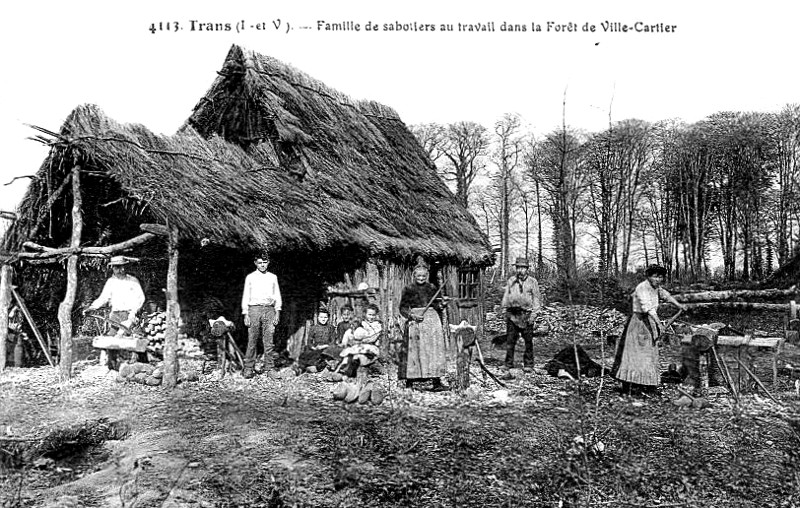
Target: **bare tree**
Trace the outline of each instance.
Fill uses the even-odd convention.
[[[576,131],[567,128],[564,113],[561,127],[547,135],[540,145],[540,153],[539,157],[540,169],[537,179],[548,198],[549,213],[553,223],[553,236],[556,253],[556,263],[569,288],[577,273],[577,261],[576,256],[577,238],[576,233],[577,225],[583,214],[580,204],[586,190],[587,179],[583,154],[584,147],[581,137]],[[563,105],[564,111],[566,107],[566,93]]]
[[[634,215],[641,199],[641,175],[646,166],[652,162],[652,129],[649,123],[639,120],[626,120],[610,126],[607,131],[594,135],[587,144],[586,156],[590,197],[587,208],[589,217],[599,233],[599,262],[598,269],[603,276],[610,275],[612,263],[615,273],[627,270],[634,222]],[[621,243],[621,262],[618,257]]]
[[[791,245],[793,228],[793,220],[800,212],[800,104],[791,104],[786,106],[777,115],[774,134],[776,162],[776,175],[775,206],[773,218],[776,237],[776,250],[778,266],[786,263],[792,253]]]
[[[522,154],[522,140],[520,136],[521,120],[517,114],[506,114],[495,123],[496,148],[493,155],[493,159],[498,171],[491,177],[498,196],[500,207],[500,220],[499,224],[501,248],[500,265],[501,275],[505,278],[510,261],[510,229],[514,191],[514,184],[515,172]]]
[[[446,161],[441,167],[441,173],[446,182],[455,185],[456,200],[464,207],[468,206],[471,187],[476,178],[485,167],[484,158],[488,153],[490,142],[489,134],[485,127],[474,122],[462,121],[447,126],[443,132],[444,140],[440,150]]]
[[[409,128],[431,160],[436,163],[443,154],[443,148],[447,140],[446,135],[446,127],[437,123],[411,125]]]

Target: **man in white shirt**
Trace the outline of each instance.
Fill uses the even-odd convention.
[[[129,260],[123,256],[113,256],[108,264],[112,270],[112,275],[107,281],[100,295],[89,307],[84,310],[84,314],[90,311],[98,309],[106,305],[110,306],[109,322],[118,323],[128,329],[135,324],[137,314],[145,302],[145,297],[140,284],[137,278],[126,273]],[[108,367],[116,370],[118,351],[108,350]],[[123,333],[122,329],[112,325],[111,332]]]
[[[246,277],[245,281],[241,308],[245,325],[248,329],[248,344],[245,356],[245,368],[243,374],[244,378],[253,378],[257,346],[260,339],[263,343],[264,353],[264,369],[269,371],[273,366],[273,353],[274,349],[273,340],[274,330],[279,321],[282,302],[279,285],[276,275],[267,271],[270,259],[267,253],[261,253],[255,258],[254,263],[257,269]]]

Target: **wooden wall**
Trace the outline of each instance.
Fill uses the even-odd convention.
[[[363,317],[364,308],[371,303],[376,304],[380,311],[380,318],[387,336],[381,347],[382,354],[387,357],[395,356],[404,320],[399,314],[399,304],[403,289],[413,282],[413,265],[402,265],[380,260],[372,259],[360,268],[345,275],[344,280],[332,287],[327,299],[328,308],[331,314],[331,321],[335,326],[340,320],[340,309],[348,302],[355,310],[356,316]],[[447,320],[454,325],[464,320],[478,327],[478,333],[482,335],[484,310],[482,291],[477,299],[458,300],[458,267],[446,265],[438,269],[441,273],[440,278],[445,285],[444,294],[453,298],[450,302],[446,311]],[[287,315],[287,321],[292,323],[294,330],[287,343],[287,349],[292,357],[297,358],[307,340],[307,329],[313,322],[309,318],[303,327],[294,316]],[[449,327],[445,329],[449,359],[455,359],[455,343],[449,339]],[[362,283],[366,283],[369,289],[360,292],[357,288]],[[439,279],[435,266],[432,270],[432,277]],[[483,270],[479,272],[482,283]]]

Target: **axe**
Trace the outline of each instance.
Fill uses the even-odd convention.
[[[683,310],[681,308],[677,313],[667,320],[664,325],[664,329],[665,329],[671,326],[678,317],[682,314]]]
[[[115,321],[110,320],[103,316],[94,314],[86,313],[85,316],[94,318],[99,319],[113,326],[119,327],[119,328],[132,335],[132,329]]]

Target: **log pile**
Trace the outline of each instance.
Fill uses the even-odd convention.
[[[128,382],[143,384],[150,386],[158,386],[162,383],[164,371],[162,361],[155,365],[140,362],[132,363],[125,362],[120,366],[118,375],[116,381],[121,383]],[[179,381],[186,381],[184,382],[197,381],[200,375],[193,369],[189,368],[181,369]]]
[[[167,316],[165,311],[149,314],[144,320],[143,331],[149,340],[148,350],[159,357],[163,357],[164,344],[167,325]],[[198,340],[191,338],[183,331],[183,321],[179,319],[178,348],[178,352],[186,357],[193,358],[200,358],[204,353]]]
[[[537,334],[557,333],[596,334],[602,333],[620,335],[623,327],[627,319],[626,315],[614,309],[580,305],[569,306],[558,303],[553,303],[542,307],[536,319]],[[487,312],[485,324],[485,333],[490,336],[505,333],[505,320],[502,314],[502,309],[496,307],[495,312]]]
[[[749,301],[753,299],[763,300],[791,298],[798,293],[797,285],[786,289],[740,290],[708,291],[674,294],[674,298],[679,302],[683,303],[690,309],[718,308],[788,312],[796,305],[793,301],[786,303],[772,303],[761,301]]]

